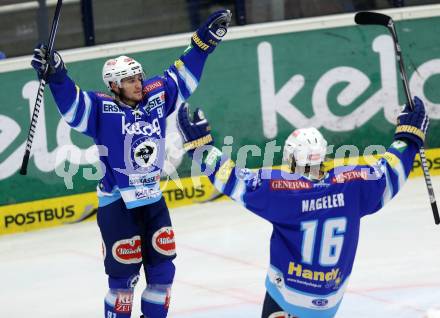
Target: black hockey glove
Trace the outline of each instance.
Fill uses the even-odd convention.
[[[66,69],[61,57],[58,52],[54,51],[53,50],[52,55],[49,59],[48,69],[46,70],[47,59],[46,58],[47,46],[41,43],[35,47],[33,57],[31,63],[32,66],[36,71],[39,79],[45,77],[46,80],[49,81],[55,80],[66,73]],[[45,75],[45,71],[48,73]]]
[[[190,117],[188,103],[184,103],[178,110],[177,121],[177,125],[181,135],[184,141],[184,149],[192,156],[196,148],[206,145],[213,145],[213,138],[210,132],[211,129],[207,120],[204,116],[204,114],[202,110],[197,107],[195,111],[191,119]]]
[[[394,139],[406,139],[416,143],[419,148],[423,146],[427,129],[429,125],[429,119],[425,109],[424,103],[418,97],[414,97],[414,108],[412,111],[409,105],[405,105],[403,111],[399,114],[398,119],[398,123],[395,134]]]
[[[230,23],[232,14],[231,14],[230,10],[223,10],[216,11],[216,12],[210,15],[206,21],[193,35],[191,39],[192,46],[197,48],[207,53],[211,53],[226,34]]]

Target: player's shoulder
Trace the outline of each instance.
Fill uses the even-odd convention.
[[[165,81],[163,77],[159,76],[155,76],[143,81],[143,95],[149,94],[163,90],[165,85]]]
[[[297,174],[289,172],[283,169],[272,169],[270,170],[266,170],[262,172],[267,174],[271,173],[271,177],[268,179],[267,184],[268,187],[271,192],[293,193],[297,193],[310,190],[314,188],[314,182],[309,179]]]
[[[89,92],[90,95],[90,93],[94,94],[95,97],[99,100],[113,101],[114,99],[113,97],[105,93],[101,92]]]
[[[98,108],[100,112],[107,114],[119,114],[123,113],[123,112],[113,97],[107,94],[100,92],[95,92],[97,91],[93,92],[87,92],[90,94],[88,95],[93,94],[94,96],[94,105]]]
[[[361,166],[362,165],[354,165],[352,166],[344,166],[336,167],[328,171],[326,178],[327,181],[332,184],[337,184],[356,183],[363,182],[371,179],[372,172],[374,175],[374,167],[365,165]]]

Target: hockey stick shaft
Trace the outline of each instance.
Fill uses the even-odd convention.
[[[397,34],[394,23],[390,17],[390,22],[387,27],[392,35],[395,48],[396,56],[399,65],[400,73],[404,88],[407,101],[412,109],[414,108],[413,100],[410,93],[407,76],[405,69],[402,55],[400,46],[398,41]],[[424,147],[421,147],[419,151],[420,158],[421,160],[421,164],[429,196],[435,222],[436,225],[440,224],[440,217],[432,184],[431,178],[428,167]]]
[[[42,78],[40,80],[39,86],[35,103],[26,142],[25,152],[23,157],[22,164],[20,170],[20,175],[27,175],[27,168],[29,160],[32,147],[33,141],[36,131],[39,113],[45,90],[47,73],[49,66],[49,60],[52,55],[53,48],[56,34],[58,27],[62,4],[62,0],[58,0],[56,7],[49,37],[47,45],[48,45],[45,58],[47,62],[44,70]]]
[[[372,24],[385,26],[390,32],[392,36],[397,60],[406,98],[409,106],[413,109],[414,105],[409,88],[407,76],[404,65],[402,54],[395,27],[394,22],[391,17],[379,13],[371,12],[361,12],[355,15],[355,20],[357,24]],[[434,191],[427,163],[424,147],[420,147],[419,153],[423,172],[430,200],[430,202],[434,218],[436,225],[440,224],[440,218],[437,205]]]

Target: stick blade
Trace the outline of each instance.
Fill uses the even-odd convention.
[[[360,25],[378,25],[387,26],[392,17],[387,16],[387,15],[375,12],[363,11],[361,12],[356,13],[355,18],[355,22]]]

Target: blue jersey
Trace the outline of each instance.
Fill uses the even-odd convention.
[[[234,162],[223,156],[217,148],[213,147],[202,159],[202,169],[217,189],[243,205],[249,210],[274,224],[270,244],[270,265],[266,280],[266,288],[271,297],[288,313],[303,318],[329,318],[334,316],[341,301],[351,273],[357,247],[361,217],[376,212],[398,192],[409,175],[417,148],[415,145],[400,141],[395,141],[380,160],[373,166],[348,166],[336,168],[330,171],[317,183],[305,177],[280,170],[270,170],[260,169],[257,173],[235,167]]]
[[[98,92],[84,91],[73,82],[67,75],[50,81],[50,87],[60,113],[64,119],[72,128],[93,138],[100,151],[100,158],[105,174],[98,187],[99,206],[106,206],[122,197],[127,207],[132,208],[156,202],[163,196],[159,186],[161,169],[164,162],[166,119],[174,110],[192,94],[198,85],[207,56],[207,53],[191,48],[164,72],[163,76],[157,76],[143,81],[143,99],[134,109],[115,100],[110,96]]]

